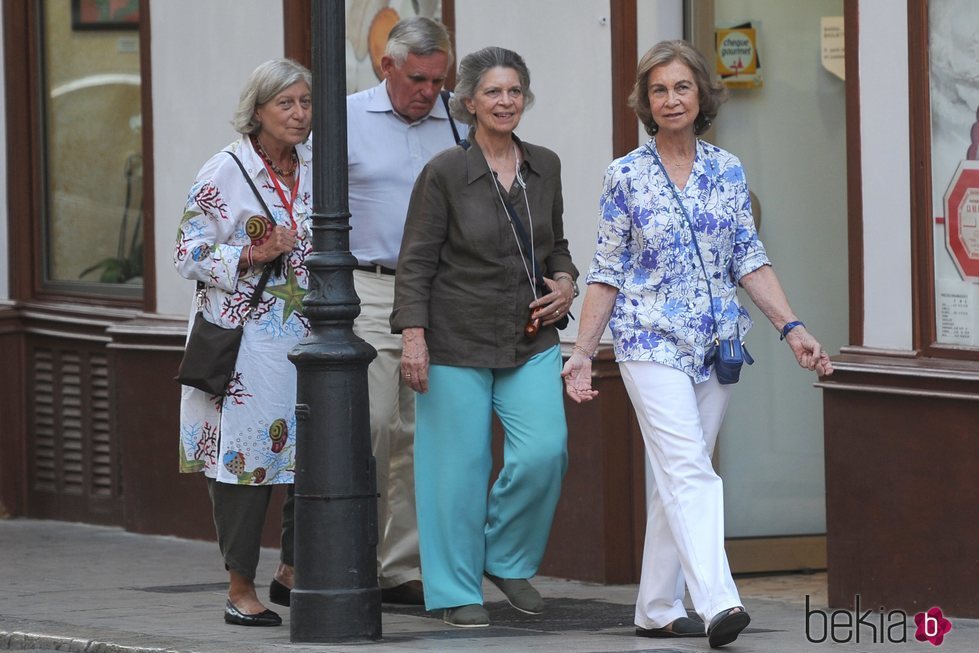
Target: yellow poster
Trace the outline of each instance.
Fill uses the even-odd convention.
[[[756,30],[749,25],[716,30],[716,65],[718,76],[725,85],[731,88],[760,88],[763,84],[760,61],[757,48]]]

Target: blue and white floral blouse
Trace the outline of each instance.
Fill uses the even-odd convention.
[[[654,159],[655,139],[647,144],[612,162],[607,169],[600,205],[597,248],[586,283],[603,283],[619,289],[610,321],[617,361],[634,360],[654,361],[684,371],[698,383],[708,380],[711,372],[704,359],[715,334],[704,273],[683,214],[670,187],[672,183]],[[739,330],[742,337],[753,324],[746,310],[739,304],[736,290],[740,278],[770,262],[754,228],[745,173],[738,157],[698,139],[692,174],[679,194],[696,231],[701,253],[711,284],[719,338],[727,338]]]

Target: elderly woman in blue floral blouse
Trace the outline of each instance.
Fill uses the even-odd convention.
[[[577,341],[563,372],[568,396],[580,403],[598,394],[591,386],[591,361],[606,325],[612,328],[616,358],[638,417],[655,480],[647,497],[647,526],[641,578],[635,616],[636,635],[647,637],[708,637],[712,648],[733,642],[751,620],[741,603],[724,551],[722,482],[712,468],[711,456],[732,386],[720,384],[712,367],[715,342],[743,337],[752,324],[747,312],[739,305],[736,289],[739,283],[787,342],[801,367],[831,375],[833,366],[820,345],[793,313],[753,225],[748,188],[742,166],[737,157],[696,137],[708,129],[725,97],[724,88],[711,80],[705,59],[683,40],[658,43],[640,61],[630,102],[653,139],[610,165],[605,177],[596,254],[591,265]],[[689,618],[683,604],[685,584],[701,620]]]

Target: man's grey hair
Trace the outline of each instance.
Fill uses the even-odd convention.
[[[534,95],[530,88],[530,74],[523,58],[516,52],[499,47],[487,47],[467,55],[461,60],[454,93],[449,102],[450,113],[457,121],[471,126],[475,126],[475,118],[466,108],[465,101],[473,98],[481,79],[485,73],[496,67],[513,69],[518,75],[524,99],[524,110],[529,109],[534,101]]]
[[[418,56],[425,56],[441,52],[447,53],[448,59],[448,64],[450,68],[454,60],[450,36],[444,25],[430,18],[418,16],[403,19],[396,24],[389,33],[385,54],[393,59],[396,66],[400,67],[406,60],[409,53]]]
[[[231,123],[234,129],[241,134],[257,134],[261,127],[255,117],[255,110],[295,83],[305,82],[312,91],[312,76],[309,70],[293,60],[283,58],[268,61],[258,66],[250,75],[241,93],[238,106]]]

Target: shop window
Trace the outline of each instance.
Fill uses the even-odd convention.
[[[41,172],[40,288],[47,290],[139,298],[143,295],[143,169],[139,5],[138,0],[43,0],[37,14],[39,94],[42,151]]]
[[[960,358],[979,359],[979,87],[974,83],[979,76],[979,63],[974,50],[979,37],[979,5],[971,0],[914,0],[909,5],[911,68],[911,117],[914,207],[919,299],[916,308],[918,321],[917,346],[926,355]]]

